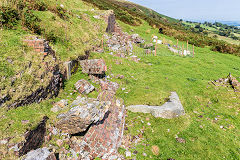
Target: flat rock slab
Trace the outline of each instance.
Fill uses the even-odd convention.
[[[102,120],[103,119],[105,114],[108,110],[110,103],[110,102],[97,101],[93,99],[85,100],[87,99],[79,97],[71,104],[72,108],[66,113],[58,116],[59,120],[56,126],[59,130],[60,128],[62,132],[70,134],[76,134],[80,132],[84,132],[92,123],[95,123]]]
[[[184,108],[183,107],[176,92],[171,92],[170,100],[161,106],[156,106],[140,105],[136,105],[128,106],[127,109],[133,112],[150,113],[155,117],[159,117],[169,119],[175,118],[185,114]]]

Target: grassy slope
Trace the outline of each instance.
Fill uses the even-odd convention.
[[[61,19],[57,14],[50,11],[32,11],[40,20],[39,25],[44,31],[41,35],[37,35],[28,30],[19,23],[14,30],[10,30],[4,29],[0,31],[0,98],[5,95],[9,94],[12,98],[10,103],[12,103],[18,99],[29,95],[41,86],[46,87],[50,79],[51,75],[47,75],[44,80],[44,83],[40,82],[41,78],[40,78],[44,71],[44,66],[42,63],[43,54],[34,53],[32,50],[23,44],[23,40],[28,36],[38,36],[39,38],[54,37],[57,39],[55,42],[51,41],[50,45],[56,52],[56,56],[61,69],[64,61],[68,61],[73,59],[77,59],[77,57],[85,54],[85,51],[91,49],[92,47],[100,44],[102,35],[107,25],[105,21],[101,19],[96,19],[92,17],[95,15],[106,13],[106,12],[94,9],[94,7],[87,5],[83,2],[78,0],[62,1],[45,0],[44,2],[51,8],[53,6],[59,6],[62,4],[67,11],[72,13],[68,15],[68,20]],[[11,86],[11,81],[16,78],[14,86]],[[53,61],[52,59],[48,60],[46,57],[45,62],[49,61],[49,62]],[[28,68],[29,64],[31,64],[31,68]],[[24,71],[23,75],[20,74]]]
[[[239,57],[210,51],[209,48],[196,48],[196,54],[194,58],[190,57],[180,57],[169,52],[165,46],[159,45],[157,57],[142,55],[143,50],[139,48],[135,47],[136,54],[141,58],[141,62],[138,63],[106,54],[92,54],[90,58],[104,58],[109,68],[107,75],[114,74],[114,75],[121,74],[125,76],[124,80],[112,79],[121,84],[121,88],[126,88],[125,92],[119,89],[117,95],[125,100],[126,106],[133,104],[143,104],[158,105],[164,103],[164,99],[168,97],[170,91],[177,91],[186,111],[186,115],[177,119],[167,120],[159,118],[155,118],[148,114],[140,114],[128,112],[128,116],[126,120],[127,124],[129,130],[124,133],[132,136],[138,135],[140,130],[144,128],[143,141],[138,144],[134,150],[138,150],[137,159],[165,159],[169,158],[180,159],[239,159],[240,154],[239,131],[239,105],[240,101],[239,93],[233,92],[231,88],[219,87],[215,88],[211,85],[208,85],[208,81],[224,77],[230,72],[236,77],[239,77],[240,67],[240,61]],[[62,90],[58,98],[29,106],[19,107],[18,109],[7,112],[2,108],[0,108],[0,115],[1,119],[0,124],[0,139],[10,136],[14,137],[10,142],[16,142],[23,139],[23,134],[26,129],[33,128],[45,114],[50,117],[49,123],[53,122],[57,114],[53,114],[50,110],[53,102],[64,98],[72,101],[78,94],[73,92],[74,88],[74,83],[81,78],[87,79],[87,75],[82,74],[80,70],[70,81],[66,82],[64,90]],[[149,43],[152,35],[157,35],[157,30],[153,29],[144,22],[140,27],[133,27],[119,22],[123,29],[128,32],[132,29],[143,37]],[[157,145],[160,149],[160,155],[154,156],[151,151],[151,145]],[[186,144],[177,143],[175,139],[176,134],[186,140]],[[170,37],[161,35],[161,39],[165,38],[169,43],[176,44],[176,40]],[[31,122],[23,126],[20,120],[28,120]],[[147,125],[146,117],[150,118],[151,127]],[[90,94],[91,97],[96,97],[98,93],[96,91]],[[122,61],[122,65],[116,65],[116,61]],[[147,153],[147,157],[142,156],[143,152]],[[220,129],[221,124],[226,129]],[[216,122],[215,118],[219,118]],[[152,66],[148,65],[151,62]],[[96,85],[97,89],[100,86]]]

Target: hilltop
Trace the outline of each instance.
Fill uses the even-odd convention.
[[[51,159],[158,159],[170,160],[200,159],[239,159],[240,151],[239,127],[240,95],[240,70],[239,45],[228,43],[209,36],[187,27],[190,23],[180,21],[158,13],[145,7],[125,1],[111,0],[43,0],[35,1],[31,0],[23,1],[17,0],[1,2],[0,58],[0,159],[15,159],[29,157],[39,157]],[[150,111],[131,112],[128,106],[153,107],[157,110],[166,109],[169,104],[182,110],[173,112],[164,110],[166,113],[157,114]],[[206,25],[191,23],[192,27],[198,25],[207,31],[213,33],[211,28]]]

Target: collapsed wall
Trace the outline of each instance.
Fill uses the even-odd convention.
[[[22,42],[29,48],[32,48],[32,51],[28,52],[28,56],[26,53],[27,64],[23,63],[24,69],[20,73],[16,73],[13,77],[10,77],[11,83],[10,85],[4,88],[0,88],[0,91],[6,95],[0,95],[0,106],[11,108],[15,108],[20,106],[27,105],[33,103],[38,103],[45,99],[50,98],[57,96],[62,85],[62,77],[60,71],[59,62],[56,61],[55,52],[51,48],[46,40],[42,39],[39,39],[35,37],[30,37]]]

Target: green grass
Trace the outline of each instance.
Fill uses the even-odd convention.
[[[239,93],[234,92],[230,87],[214,87],[207,82],[227,76],[230,71],[234,77],[239,77],[239,67],[240,61],[239,57],[213,52],[206,48],[196,48],[196,54],[194,58],[190,57],[183,57],[170,53],[164,46],[159,46],[159,50],[157,57],[138,54],[141,59],[141,63],[137,63],[123,59],[123,65],[116,65],[114,62],[120,59],[107,55],[97,54],[92,57],[97,58],[103,57],[112,68],[107,74],[123,74],[126,78],[121,81],[118,80],[126,90],[124,91],[119,90],[118,95],[124,99],[126,106],[134,104],[141,104],[158,105],[164,103],[164,99],[168,97],[171,91],[176,91],[178,94],[186,112],[186,116],[171,120],[166,120],[159,118],[155,118],[148,114],[140,114],[128,112],[128,116],[126,120],[129,131],[125,133],[134,136],[141,133],[137,131],[143,130],[144,125],[145,130],[143,135],[144,139],[140,144],[136,145],[136,149],[131,149],[131,151],[138,150],[137,159],[166,159],[168,158],[181,159],[239,159],[240,155],[239,130]],[[146,39],[150,39],[152,33],[156,34],[157,30],[151,30],[149,34],[145,33],[147,26],[134,27],[134,30]],[[157,145],[160,149],[160,156],[154,156],[151,151],[152,145]],[[181,144],[176,142],[175,135],[186,140],[186,144]],[[146,117],[150,118],[151,127],[147,125]],[[143,152],[147,153],[147,157],[142,156]],[[219,127],[224,125],[224,130]],[[154,64],[150,67],[148,63]],[[215,118],[219,119],[215,123]],[[128,30],[133,27],[124,29]],[[141,120],[144,121],[143,125]]]

